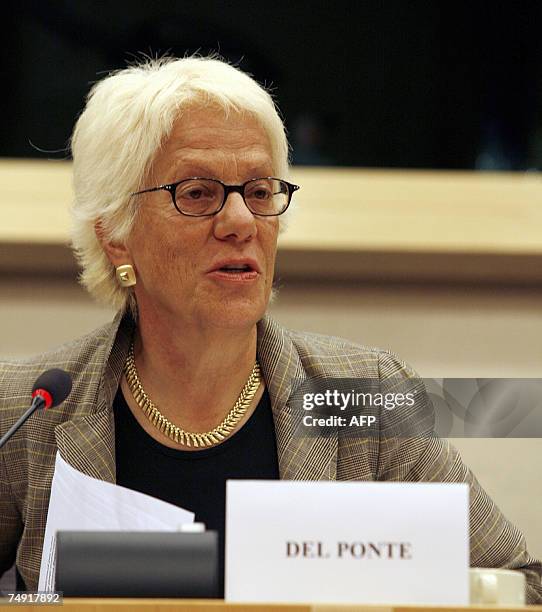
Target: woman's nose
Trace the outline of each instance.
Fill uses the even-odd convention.
[[[234,192],[229,194],[221,211],[215,217],[215,234],[217,238],[224,239],[230,237],[234,237],[240,241],[245,241],[253,237],[256,233],[256,224],[254,215],[247,207],[241,193]]]

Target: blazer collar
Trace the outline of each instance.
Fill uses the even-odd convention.
[[[55,436],[61,456],[76,469],[92,477],[112,483],[116,481],[115,443],[113,403],[119,384],[134,329],[134,323],[131,316],[118,313],[108,330],[101,355],[104,365],[99,381],[95,411],[89,415],[74,418],[55,427]]]
[[[270,396],[276,435],[280,478],[287,480],[335,480],[337,467],[337,435],[318,437],[308,437],[302,423],[305,412],[290,405],[289,400],[296,386],[307,379],[307,373],[296,347],[287,331],[267,315],[258,324],[257,355]],[[96,410],[92,414],[66,421],[54,428],[58,448],[63,458],[76,469],[90,476],[110,482],[116,481],[114,419],[112,407],[134,330],[134,322],[130,316],[119,313],[111,325],[103,351],[104,365],[97,394]]]
[[[308,437],[306,428],[303,424],[303,418],[307,413],[302,409],[293,405],[290,401],[295,390],[308,379],[307,367],[301,359],[299,350],[294,343],[289,332],[272,319],[266,316],[258,323],[258,344],[257,353],[271,401],[276,435],[280,477],[284,480],[336,480],[338,437],[336,429],[333,435]]]

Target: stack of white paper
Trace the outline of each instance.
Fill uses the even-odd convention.
[[[74,531],[178,531],[181,525],[194,522],[194,514],[176,506],[132,490],[92,478],[74,469],[57,453],[41,562],[38,591],[54,591],[56,555],[55,556],[56,532],[69,530]]]

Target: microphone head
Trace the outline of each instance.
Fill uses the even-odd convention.
[[[56,406],[63,402],[68,396],[72,388],[72,380],[70,375],[62,369],[54,368],[42,373],[35,382],[32,389],[32,397],[41,396],[45,402],[45,409]]]

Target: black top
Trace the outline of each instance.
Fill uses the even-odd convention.
[[[196,521],[205,523],[207,529],[217,530],[219,537],[219,574],[220,596],[223,596],[224,586],[225,483],[227,479],[279,479],[279,474],[274,425],[269,396],[266,390],[254,412],[249,419],[235,434],[219,445],[197,451],[186,451],[169,448],[153,439],[139,424],[128,407],[119,386],[114,403],[116,451],[116,484],[144,493],[194,512]]]

